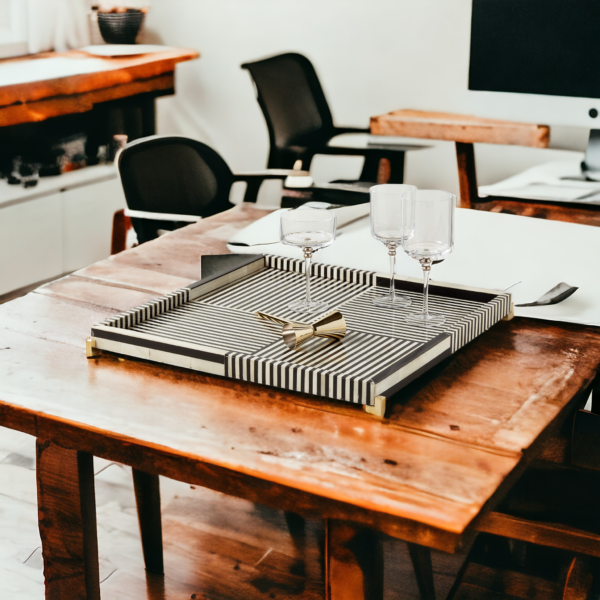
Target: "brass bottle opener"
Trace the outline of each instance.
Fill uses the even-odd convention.
[[[340,340],[345,336],[347,329],[346,323],[342,314],[338,311],[331,312],[312,324],[300,323],[277,317],[258,310],[255,314],[262,319],[269,320],[282,325],[282,332],[283,340],[287,347],[291,349],[295,349],[312,337],[321,337]]]

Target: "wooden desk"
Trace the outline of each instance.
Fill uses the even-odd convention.
[[[64,53],[49,52],[22,57],[0,60],[0,127],[42,121],[53,117],[90,111],[95,104],[124,98],[148,92],[163,93],[172,93],[174,86],[174,70],[177,63],[194,59],[199,56],[198,51],[187,49],[167,48],[162,52],[123,57],[99,57],[75,50]]]
[[[561,446],[547,441],[582,401],[600,363],[600,334],[594,328],[517,319],[499,324],[455,355],[430,376],[415,382],[393,405],[388,419],[378,420],[349,405],[155,364],[106,356],[85,360],[85,339],[93,323],[199,278],[199,255],[225,252],[225,239],[265,213],[251,208],[236,208],[117,255],[0,307],[0,424],[35,435],[38,440],[38,501],[48,598],[99,598],[92,454],[133,466],[143,514],[158,515],[156,490],[160,474],[300,514],[327,519],[327,593],[330,600],[381,598],[382,559],[371,531],[379,531],[410,542],[416,554],[426,547],[452,552],[473,536],[476,528],[491,530],[497,516],[487,517],[528,462],[543,455],[561,460]],[[151,527],[141,531],[147,558],[156,558],[158,532]],[[348,543],[360,535],[360,544]]]
[[[455,142],[459,180],[461,206],[467,208],[596,226],[600,226],[600,207],[596,205],[572,202],[567,203],[547,201],[519,200],[491,196],[483,198],[479,198],[476,172],[474,143],[527,146],[537,148],[549,148],[550,126],[498,120],[465,115],[412,110],[398,110],[382,115],[371,117],[370,128],[372,134],[386,136],[398,136],[449,141]]]

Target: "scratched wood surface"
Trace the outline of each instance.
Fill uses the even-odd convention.
[[[515,200],[482,198],[473,204],[474,209],[507,214],[513,214],[530,217],[596,226],[600,226],[600,207],[592,205],[586,206],[581,204],[575,205],[573,203],[565,204],[532,201],[522,202]]]
[[[49,52],[15,58],[0,60],[0,78],[5,84],[0,86],[0,127],[29,122],[35,122],[62,115],[90,111],[94,104],[147,92],[164,92],[174,89],[173,75],[176,64],[197,58],[199,52],[189,49],[167,48],[161,52],[124,57],[99,57],[75,50],[62,53]],[[72,62],[72,73],[48,79],[51,69],[35,68],[42,60],[61,59]],[[25,82],[21,76],[11,84],[13,68],[21,65],[25,69],[32,69],[32,76]]]
[[[416,543],[453,551],[466,528],[548,424],[564,413],[578,392],[589,384],[600,362],[600,337],[594,329],[518,320],[500,324],[460,352],[442,368],[440,374],[397,399],[389,419],[379,421],[347,405],[155,364],[106,356],[86,361],[83,344],[92,323],[199,276],[200,254],[225,252],[225,242],[233,232],[265,213],[244,206],[207,219],[40,288],[36,292],[0,307],[2,338],[0,357],[0,423],[93,454],[288,510],[358,521]]]
[[[467,115],[411,110],[404,109],[395,111],[382,115],[371,117],[370,126],[372,135],[387,135],[452,141],[466,143],[484,143],[518,145],[542,148],[548,147],[550,130],[549,126],[489,119]]]

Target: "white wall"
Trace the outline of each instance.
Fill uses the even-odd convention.
[[[518,100],[467,91],[471,0],[153,0],[147,23],[148,41],[199,49],[201,60],[177,66],[177,96],[159,100],[159,132],[178,133],[202,140],[219,150],[234,171],[265,167],[268,148],[268,133],[247,72],[241,70],[239,64],[288,50],[305,54],[315,65],[337,124],[367,126],[370,116],[401,108],[430,109],[520,120],[536,119],[530,104],[525,112]],[[540,162],[581,157],[573,152],[510,147],[478,146],[479,184],[491,183]],[[440,187],[456,192],[458,188],[453,144],[437,143],[434,150],[410,153],[406,180],[422,187]],[[313,165],[316,179],[357,176],[361,160],[326,158]],[[529,97],[540,104],[540,120],[554,118],[564,99]],[[567,147],[583,147],[586,131],[557,130]]]

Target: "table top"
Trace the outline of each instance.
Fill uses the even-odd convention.
[[[545,428],[565,411],[574,396],[591,382],[600,363],[600,334],[593,328],[518,319],[501,323],[450,358],[434,377],[414,383],[393,405],[388,419],[379,420],[346,404],[140,361],[119,359],[105,355],[87,361],[84,344],[92,325],[119,311],[130,308],[200,278],[200,255],[227,253],[225,244],[233,233],[266,213],[252,207],[238,207],[119,254],[43,287],[25,297],[0,306],[0,423],[41,437],[57,435],[68,429],[69,438],[91,436],[100,454],[104,439],[123,445],[122,463],[135,456],[138,449],[240,475],[245,481],[264,482],[259,496],[277,503],[290,489],[336,505],[336,515],[356,518],[407,540],[413,527],[421,527],[413,541],[453,551],[461,535]]]
[[[377,116],[371,117],[370,124],[371,133],[375,135],[410,137],[414,138],[444,140],[467,143],[481,143],[519,145],[546,148],[549,143],[550,127],[543,125],[505,121],[458,114],[403,109]]]
[[[94,103],[115,99],[142,92],[166,90],[173,87],[172,76],[176,64],[199,57],[197,50],[166,47],[164,51],[131,56],[113,57],[98,57],[82,51],[74,50],[62,53],[48,52],[20,57],[0,60],[0,126],[43,120],[54,116],[90,110]]]

